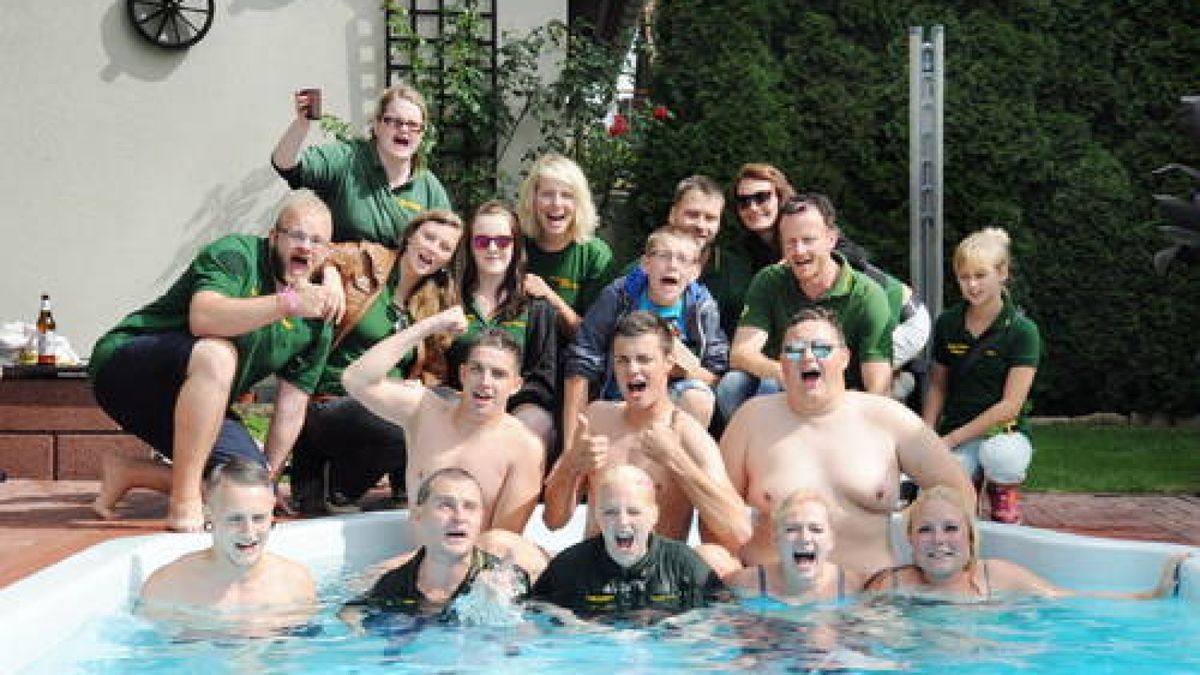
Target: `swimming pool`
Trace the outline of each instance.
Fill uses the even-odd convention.
[[[439,670],[537,671],[570,668],[576,673],[707,669],[730,670],[792,670],[818,667],[826,655],[822,635],[832,630],[840,647],[832,656],[851,669],[894,662],[919,670],[953,667],[964,672],[994,672],[1013,668],[1091,670],[1200,670],[1200,558],[1189,559],[1181,570],[1180,600],[1144,603],[1087,601],[1011,603],[1001,607],[961,608],[916,604],[824,609],[818,612],[781,608],[713,609],[645,631],[614,627],[581,632],[553,627],[538,617],[521,627],[502,629],[435,627],[415,634],[400,625],[393,633],[352,639],[328,611],[321,616],[319,635],[254,641],[220,640],[181,641],[156,634],[146,623],[129,615],[130,602],[150,572],[184,552],[208,546],[209,535],[164,534],[105,542],[0,591],[0,672],[169,672],[180,668],[228,670],[230,658],[260,672]],[[1015,559],[1057,584],[1076,589],[1137,590],[1153,586],[1165,555],[1188,547],[1089,538],[1034,529],[984,523],[985,556]],[[322,600],[338,602],[337,579],[344,569],[357,570],[402,551],[403,512],[381,512],[289,523],[275,528],[271,550],[307,562],[323,580]],[[558,533],[545,532],[536,513],[527,534],[555,551],[579,539],[582,517]],[[948,644],[932,654],[925,647],[930,635]]]

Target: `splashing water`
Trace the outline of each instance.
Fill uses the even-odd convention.
[[[519,625],[525,621],[521,608],[515,603],[515,599],[525,591],[522,574],[512,564],[503,564],[498,567],[484,570],[478,574],[469,592],[455,600],[452,607],[454,613],[460,624],[468,626],[508,627]]]

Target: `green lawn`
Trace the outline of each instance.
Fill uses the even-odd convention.
[[[1035,491],[1143,493],[1200,493],[1200,430],[1191,429],[1077,424],[1042,424],[1033,428],[1035,454],[1025,487]]]

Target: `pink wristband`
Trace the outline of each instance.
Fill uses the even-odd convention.
[[[292,286],[285,286],[282,290],[278,291],[277,295],[284,309],[286,315],[295,317],[301,314],[300,300],[295,290]]]

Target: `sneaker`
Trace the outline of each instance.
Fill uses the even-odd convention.
[[[990,505],[991,519],[997,522],[1012,524],[1020,524],[1021,520],[1018,485],[1009,485],[989,484],[987,490]]]

